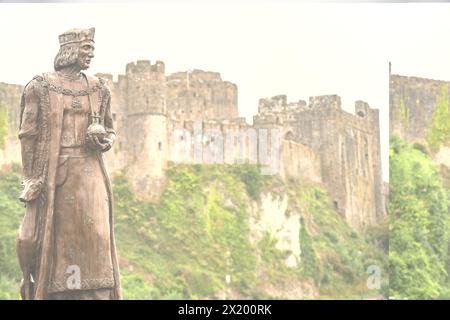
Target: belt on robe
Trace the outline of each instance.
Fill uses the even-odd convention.
[[[82,145],[84,146],[63,147],[60,148],[60,156],[69,157],[83,157],[92,156],[94,155],[91,151],[87,150],[86,146]]]

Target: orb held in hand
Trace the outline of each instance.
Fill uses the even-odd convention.
[[[87,132],[87,136],[97,137],[100,142],[102,142],[105,137],[106,139],[107,133],[105,129],[98,121],[95,121],[88,127]]]

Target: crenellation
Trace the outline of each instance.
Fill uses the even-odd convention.
[[[337,95],[321,95],[323,96],[318,96],[310,97],[309,100],[309,108],[326,108],[330,109],[331,108],[340,110],[341,108],[341,98]]]
[[[291,112],[300,112],[305,111],[309,109],[309,107],[306,102],[307,101],[301,100],[297,101],[299,102],[293,102],[287,103],[286,107],[286,111]]]
[[[355,102],[355,114],[363,118],[367,117],[369,115],[370,109],[369,104],[363,101],[359,100]]]
[[[165,66],[164,62],[157,60],[155,64],[151,66],[151,71],[154,72],[158,73],[165,74]]]
[[[204,82],[222,82],[221,76],[219,72],[204,71],[199,69],[195,69],[188,73],[192,78],[192,80],[196,80],[198,81],[200,80]]]
[[[283,111],[287,104],[287,96],[285,95],[279,95],[271,98],[263,98],[259,100],[258,111],[258,113],[262,113],[279,112]]]
[[[150,60],[137,60],[134,72],[137,73],[144,73],[151,72],[152,70],[152,68]]]
[[[126,66],[126,73],[127,75],[132,73],[135,72],[136,68],[136,63],[134,62],[129,62]]]

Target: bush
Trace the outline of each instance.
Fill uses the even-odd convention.
[[[436,167],[426,154],[396,138],[391,141],[390,164],[390,189],[389,218],[390,294],[397,298],[422,299],[428,299],[440,297],[444,292],[448,276],[446,265],[449,258],[448,256],[450,205],[448,194],[443,185],[442,180]]]

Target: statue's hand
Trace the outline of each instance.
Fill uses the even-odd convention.
[[[35,200],[40,195],[42,188],[43,184],[42,181],[34,179],[27,179],[22,182],[23,189],[19,197],[19,200],[26,203]]]
[[[109,138],[105,138],[101,141],[104,143],[101,143],[102,147],[102,152],[105,152],[111,149],[113,144],[114,140]]]
[[[87,135],[86,140],[88,147],[93,150],[98,151],[105,152],[111,149],[112,146],[114,142],[114,139],[107,137],[109,138],[103,138],[101,142],[96,135]]]

